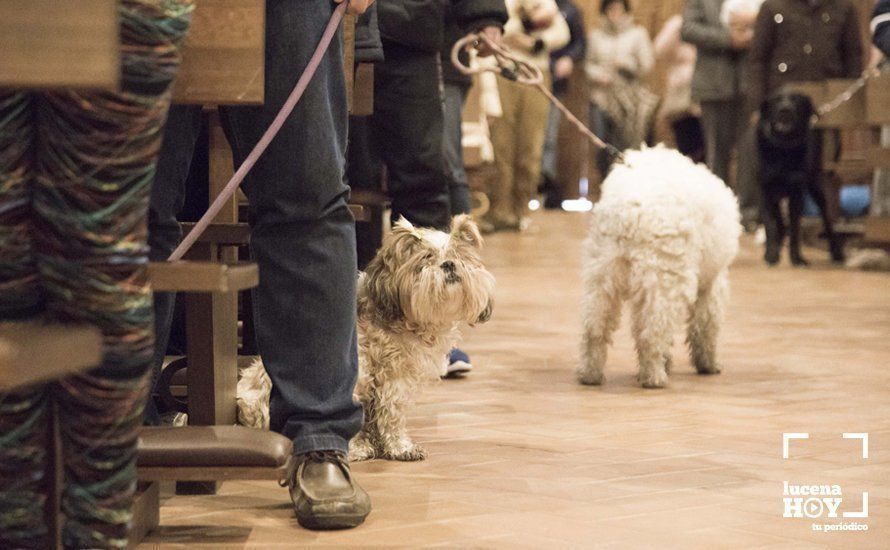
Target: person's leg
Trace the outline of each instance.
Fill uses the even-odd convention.
[[[33,317],[43,310],[43,298],[32,248],[32,206],[30,198],[33,173],[34,129],[33,98],[28,92],[0,90],[0,321]],[[0,517],[0,548],[43,548],[48,546],[44,512],[47,492],[46,477],[47,462],[46,445],[48,434],[48,399],[45,384],[9,393],[0,393]]]
[[[166,261],[181,240],[181,229],[177,218],[185,199],[185,186],[202,122],[202,108],[198,106],[172,106],[169,111],[151,192],[148,227],[149,259],[153,261]],[[155,292],[154,297],[155,329],[155,349],[152,376],[152,391],[159,376],[163,360],[167,349],[173,317],[176,294],[171,292]],[[149,400],[146,406],[146,425],[160,425],[161,419],[153,398]]]
[[[383,45],[386,60],[375,65],[374,94],[374,113],[372,117],[372,139],[388,170],[387,188],[392,201],[392,218],[394,222],[403,216],[415,225],[447,229],[450,224],[450,208],[449,179],[446,175],[443,151],[443,109],[439,83],[439,54],[408,50],[388,42]]]
[[[294,454],[320,450],[348,451],[348,443],[361,426],[362,412],[352,395],[357,375],[355,299],[356,271],[355,226],[347,207],[348,190],[344,178],[347,119],[340,41],[335,38],[299,104],[246,179],[243,187],[250,201],[252,230],[251,251],[263,275],[253,294],[258,347],[273,384],[271,400],[271,428],[294,440]],[[261,107],[224,108],[222,116],[233,150],[235,165],[240,165],[281,108],[308,61],[333,10],[333,4],[323,0],[300,3],[274,2],[267,3],[265,104]]]
[[[732,111],[731,103],[724,101],[703,101],[701,105],[702,113],[701,117],[706,149],[706,163],[710,170],[728,184],[729,163],[736,125],[734,121],[737,114]],[[731,117],[733,122],[729,123],[727,116]]]
[[[519,120],[521,104],[520,96],[523,85],[498,78],[497,84],[502,108],[502,116],[493,122],[490,129],[491,139],[494,151],[494,172],[489,179],[488,193],[490,201],[490,208],[486,217],[495,229],[510,228],[518,228],[519,220],[515,218],[512,208],[512,191],[514,186],[517,132],[519,131]]]
[[[521,219],[527,215],[529,203],[536,193],[540,178],[541,160],[545,136],[547,129],[546,125],[550,104],[546,97],[533,87],[526,87],[522,92],[522,108],[519,120],[516,147],[514,184],[512,200],[513,215]],[[549,77],[544,84],[548,85]]]
[[[749,229],[756,227],[760,222],[760,203],[761,195],[759,177],[759,158],[757,147],[756,127],[750,123],[750,114],[745,107],[745,103],[743,97],[736,101],[737,129],[736,147],[737,153],[737,168],[734,187],[736,195],[738,196],[743,225]]]
[[[38,104],[39,143],[33,197],[36,216],[35,251],[50,318],[57,321],[88,323],[98,327],[103,333],[103,360],[92,372],[64,379],[54,386],[65,466],[65,486],[61,505],[66,519],[63,534],[66,548],[122,547],[128,542],[136,477],[136,444],[150,382],[150,368],[154,350],[153,311],[147,272],[148,248],[146,230],[150,190],[170,99],[169,88],[179,60],[179,44],[185,36],[194,4],[189,0],[163,2],[124,0],[118,3],[124,52],[120,93],[100,93],[60,90],[41,95]]]
[[[551,105],[548,112],[545,137],[543,147],[541,163],[541,175],[544,180],[551,182],[556,179],[557,165],[557,156],[559,129],[562,118],[562,113],[555,105]]]
[[[444,136],[443,143],[444,159],[448,178],[451,203],[451,215],[470,214],[472,207],[471,197],[464,163],[462,141],[462,112],[469,90],[467,86],[445,83],[443,92]]]
[[[590,103],[588,107],[588,118],[591,131],[601,139],[620,148],[619,145],[613,142],[614,133],[614,126],[611,121],[609,116],[605,110],[595,103]],[[595,149],[595,156],[596,167],[602,182],[607,177],[612,164],[612,160],[608,152],[602,149]]]
[[[297,460],[288,481],[298,523],[309,528],[344,528],[359,525],[371,510],[368,496],[354,481],[345,460],[349,442],[362,425],[362,408],[352,397],[358,373],[356,334],[356,255],[355,224],[347,206],[348,187],[344,183],[347,117],[340,36],[336,36],[302,98],[245,181],[244,188],[250,201],[252,231],[251,252],[262,273],[259,286],[253,291],[253,306],[258,348],[273,385],[270,404],[271,428],[292,439]],[[313,53],[335,5],[326,0],[311,0],[304,2],[270,2],[266,3],[265,104],[260,107],[226,108],[221,113],[237,166],[242,163],[284,104]]]

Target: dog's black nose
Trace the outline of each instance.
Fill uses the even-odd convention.
[[[453,261],[444,261],[440,266],[445,272],[449,273],[453,273],[455,269],[455,265]]]

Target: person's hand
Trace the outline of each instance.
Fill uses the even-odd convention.
[[[747,50],[751,45],[753,38],[753,31],[734,28],[730,30],[731,46],[733,50]]]
[[[751,115],[749,122],[751,126],[757,126],[760,120],[760,112],[758,111],[754,111]]]
[[[349,4],[347,8],[347,14],[359,15],[364,13],[374,2],[374,0],[349,0]],[[338,4],[339,4],[347,0],[333,0]]]
[[[555,78],[560,80],[563,79],[568,78],[572,75],[574,68],[574,63],[571,57],[567,56],[563,56],[556,60],[553,73]]]
[[[502,28],[495,26],[488,26],[479,31],[479,33],[498,46],[501,42],[502,34]],[[477,53],[480,57],[486,57],[492,55],[493,51],[489,45],[485,41],[480,41],[476,47]]]
[[[502,42],[506,45],[515,50],[529,52],[534,48],[535,42],[535,38],[530,35],[523,33],[516,33],[512,34],[504,35]]]

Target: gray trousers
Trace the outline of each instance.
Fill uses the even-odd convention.
[[[733,150],[738,148],[738,167],[733,188],[739,200],[744,222],[756,222],[759,217],[759,190],[756,139],[754,131],[748,123],[748,113],[744,96],[740,96],[729,100],[701,101],[702,114],[701,118],[706,150],[706,165],[721,179],[730,184],[729,168]]]

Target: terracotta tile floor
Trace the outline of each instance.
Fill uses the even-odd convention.
[[[229,482],[216,497],[169,497],[162,506],[162,527],[145,542],[142,548],[258,548],[349,545],[362,547],[423,546],[495,548],[591,547],[635,549],[649,547],[692,548],[890,548],[890,277],[885,274],[853,273],[830,267],[823,253],[808,251],[815,266],[805,270],[763,267],[758,250],[747,238],[732,273],[733,298],[721,345],[723,375],[703,378],[693,373],[678,340],[670,388],[648,391],[635,386],[633,346],[626,324],[618,333],[604,387],[580,387],[571,375],[578,353],[579,251],[587,216],[542,212],[528,234],[491,236],[486,253],[499,285],[493,322],[470,333],[464,345],[478,367],[466,380],[442,382],[426,391],[409,421],[415,436],[431,453],[423,463],[374,462],[355,465],[355,474],[372,496],[375,509],[363,527],[349,532],[315,533],[300,529],[293,518],[286,491],[269,482]],[[801,484],[839,484],[845,493],[841,510],[858,511],[861,491],[869,491],[869,518],[849,521],[867,522],[868,532],[814,533],[809,519],[783,518],[782,481]],[[809,441],[791,441],[791,460],[782,460],[782,432],[810,432]],[[842,438],[842,432],[869,432],[869,459],[861,459],[859,441]]]

